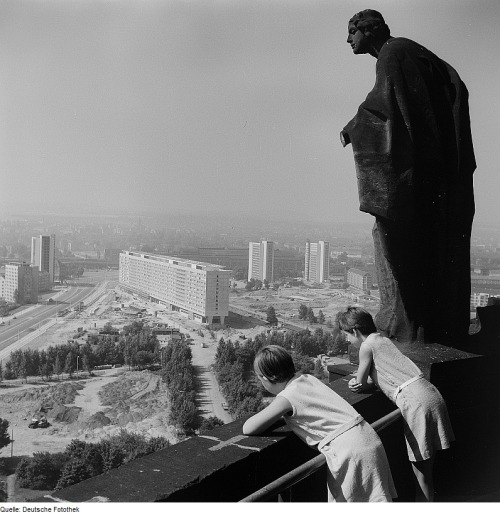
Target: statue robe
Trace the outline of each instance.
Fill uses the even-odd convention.
[[[474,214],[473,177],[475,162],[470,126],[467,89],[454,69],[422,46],[406,38],[391,38],[381,47],[376,66],[376,81],[374,87],[342,133],[347,143],[352,142],[359,190],[360,210],[376,216],[374,231],[375,259],[382,306],[375,319],[377,326],[384,334],[402,341],[422,340],[454,345],[468,336],[470,297],[470,233]]]

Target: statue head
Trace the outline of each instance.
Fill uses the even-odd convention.
[[[351,46],[355,54],[372,53],[369,49],[373,46],[379,46],[391,37],[389,28],[383,17],[378,11],[367,9],[356,14],[349,20],[348,29],[349,34],[347,41]]]

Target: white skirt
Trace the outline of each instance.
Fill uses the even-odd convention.
[[[359,415],[350,422],[345,424],[322,440],[318,446],[318,450],[326,457],[328,468],[328,500],[339,502],[390,502],[397,496],[384,447],[375,430]]]

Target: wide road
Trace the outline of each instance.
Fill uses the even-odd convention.
[[[96,274],[88,278],[86,277],[81,279],[79,285],[78,281],[62,290],[52,292],[44,295],[44,299],[42,303],[35,305],[25,305],[20,310],[0,320],[5,324],[0,326],[0,352],[4,351],[13,343],[34,331],[48,321],[58,318],[57,313],[64,309],[71,308],[81,301],[85,302],[85,300],[98,292],[102,288],[104,284],[109,284],[108,278],[114,283],[115,277],[108,276],[104,273]],[[53,302],[49,303],[48,298],[51,298]],[[70,313],[65,317],[71,317]]]

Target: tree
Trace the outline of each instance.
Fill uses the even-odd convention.
[[[64,368],[64,372],[66,372],[69,376],[71,378],[74,371],[75,371],[76,367],[76,359],[73,353],[73,352],[70,351],[66,356]]]
[[[215,416],[211,416],[207,418],[204,418],[199,428],[199,434],[203,434],[217,427],[223,426],[224,422],[222,420]]]
[[[64,452],[55,454],[43,453],[34,453],[32,457],[23,458],[16,469],[16,473],[20,486],[35,489],[58,490],[100,474],[136,458],[159,450],[168,446],[169,442],[163,437],[150,438],[123,430],[119,434],[102,440],[97,443],[89,443],[73,439],[67,446]]]
[[[317,318],[314,313],[313,309],[310,306],[307,310],[306,319],[311,323],[317,323]]]
[[[234,411],[234,417],[237,419],[245,417],[249,415],[253,415],[262,409],[262,395],[259,391],[255,394],[247,395],[238,403],[237,407]]]
[[[275,312],[275,308],[273,306],[269,306],[267,310],[267,322],[272,325],[277,325],[278,323],[278,319]]]
[[[145,368],[146,366],[151,364],[154,363],[155,359],[155,355],[153,353],[146,351],[141,350],[137,352],[136,357],[136,365],[141,369]]]
[[[126,336],[130,334],[134,335],[138,335],[142,330],[144,325],[142,321],[133,321],[131,324],[123,327],[123,334]]]
[[[337,261],[342,264],[346,264],[348,261],[348,256],[346,252],[342,252],[337,258]]]
[[[298,372],[306,373],[310,374],[313,370],[314,367],[309,357],[302,354],[296,352],[292,352],[292,357],[295,367]]]
[[[53,373],[59,378],[63,371],[63,367],[61,362],[61,358],[59,353],[57,353],[53,366]]]
[[[27,384],[28,371],[27,362],[27,361],[25,353],[22,353],[20,361],[18,371],[17,369],[18,376],[24,379]]]
[[[81,365],[82,370],[86,370],[90,375],[93,369],[95,362],[95,358],[94,354],[92,350],[92,345],[87,342],[83,348],[79,352],[82,359],[82,367]]]
[[[299,315],[299,319],[304,320],[305,320],[307,316],[308,310],[307,306],[303,304],[301,304],[298,309]]]
[[[269,289],[270,285],[268,278],[267,280],[266,278],[263,282],[264,287],[267,291]]]
[[[90,374],[92,371],[93,367],[91,363],[91,360],[88,354],[84,354],[82,360],[82,369],[85,370]]]
[[[242,346],[238,346],[235,350],[236,354],[236,359],[242,364],[245,371],[251,371],[253,366],[254,356],[255,358],[255,352],[248,343]]]
[[[5,366],[5,369],[3,375],[4,379],[8,380],[13,379],[16,377],[15,373],[14,373],[12,365],[10,361],[8,361]]]
[[[95,354],[96,359],[99,364],[114,364],[119,362],[117,347],[112,336],[107,336],[101,340]]]
[[[226,342],[222,337],[219,341],[215,357],[214,363],[214,367],[217,372],[225,366],[225,365],[234,363],[236,360],[236,352],[233,344],[230,339]]]
[[[254,289],[255,285],[255,280],[254,278],[250,278],[252,279],[248,280],[245,286],[245,288],[248,292],[249,291],[253,289]]]
[[[48,362],[45,362],[41,364],[39,369],[39,373],[42,378],[42,380],[45,375],[47,382],[50,378],[52,374],[52,368]]]
[[[343,334],[338,327],[333,329],[331,340],[329,343],[328,353],[333,356],[338,355],[342,355],[347,353],[349,349],[349,344],[347,340]]]
[[[80,482],[93,476],[87,463],[82,458],[74,459],[69,462],[62,468],[60,477],[55,487],[56,490],[64,488]]]
[[[170,418],[170,422],[178,427],[187,434],[192,434],[197,424],[197,409],[194,400],[194,392],[184,393],[186,392],[182,392],[172,400]]]
[[[318,317],[318,323],[320,324],[324,324],[325,322],[325,316],[322,310],[319,310]]]
[[[8,445],[11,441],[8,431],[9,423],[8,421],[0,418],[0,449]]]
[[[9,314],[10,308],[9,303],[3,299],[0,299],[0,316],[6,316]]]
[[[51,454],[47,452],[35,452],[32,458],[23,457],[16,469],[16,476],[19,487],[43,490],[51,490],[55,488],[61,473],[61,471],[68,459],[67,453],[61,453]]]
[[[41,359],[40,353],[38,350],[28,349],[23,352],[25,357],[26,361],[27,376],[34,376],[38,374],[40,369]]]
[[[103,328],[103,331],[101,332],[108,333],[112,333],[114,330],[113,326],[110,321],[106,322]]]

